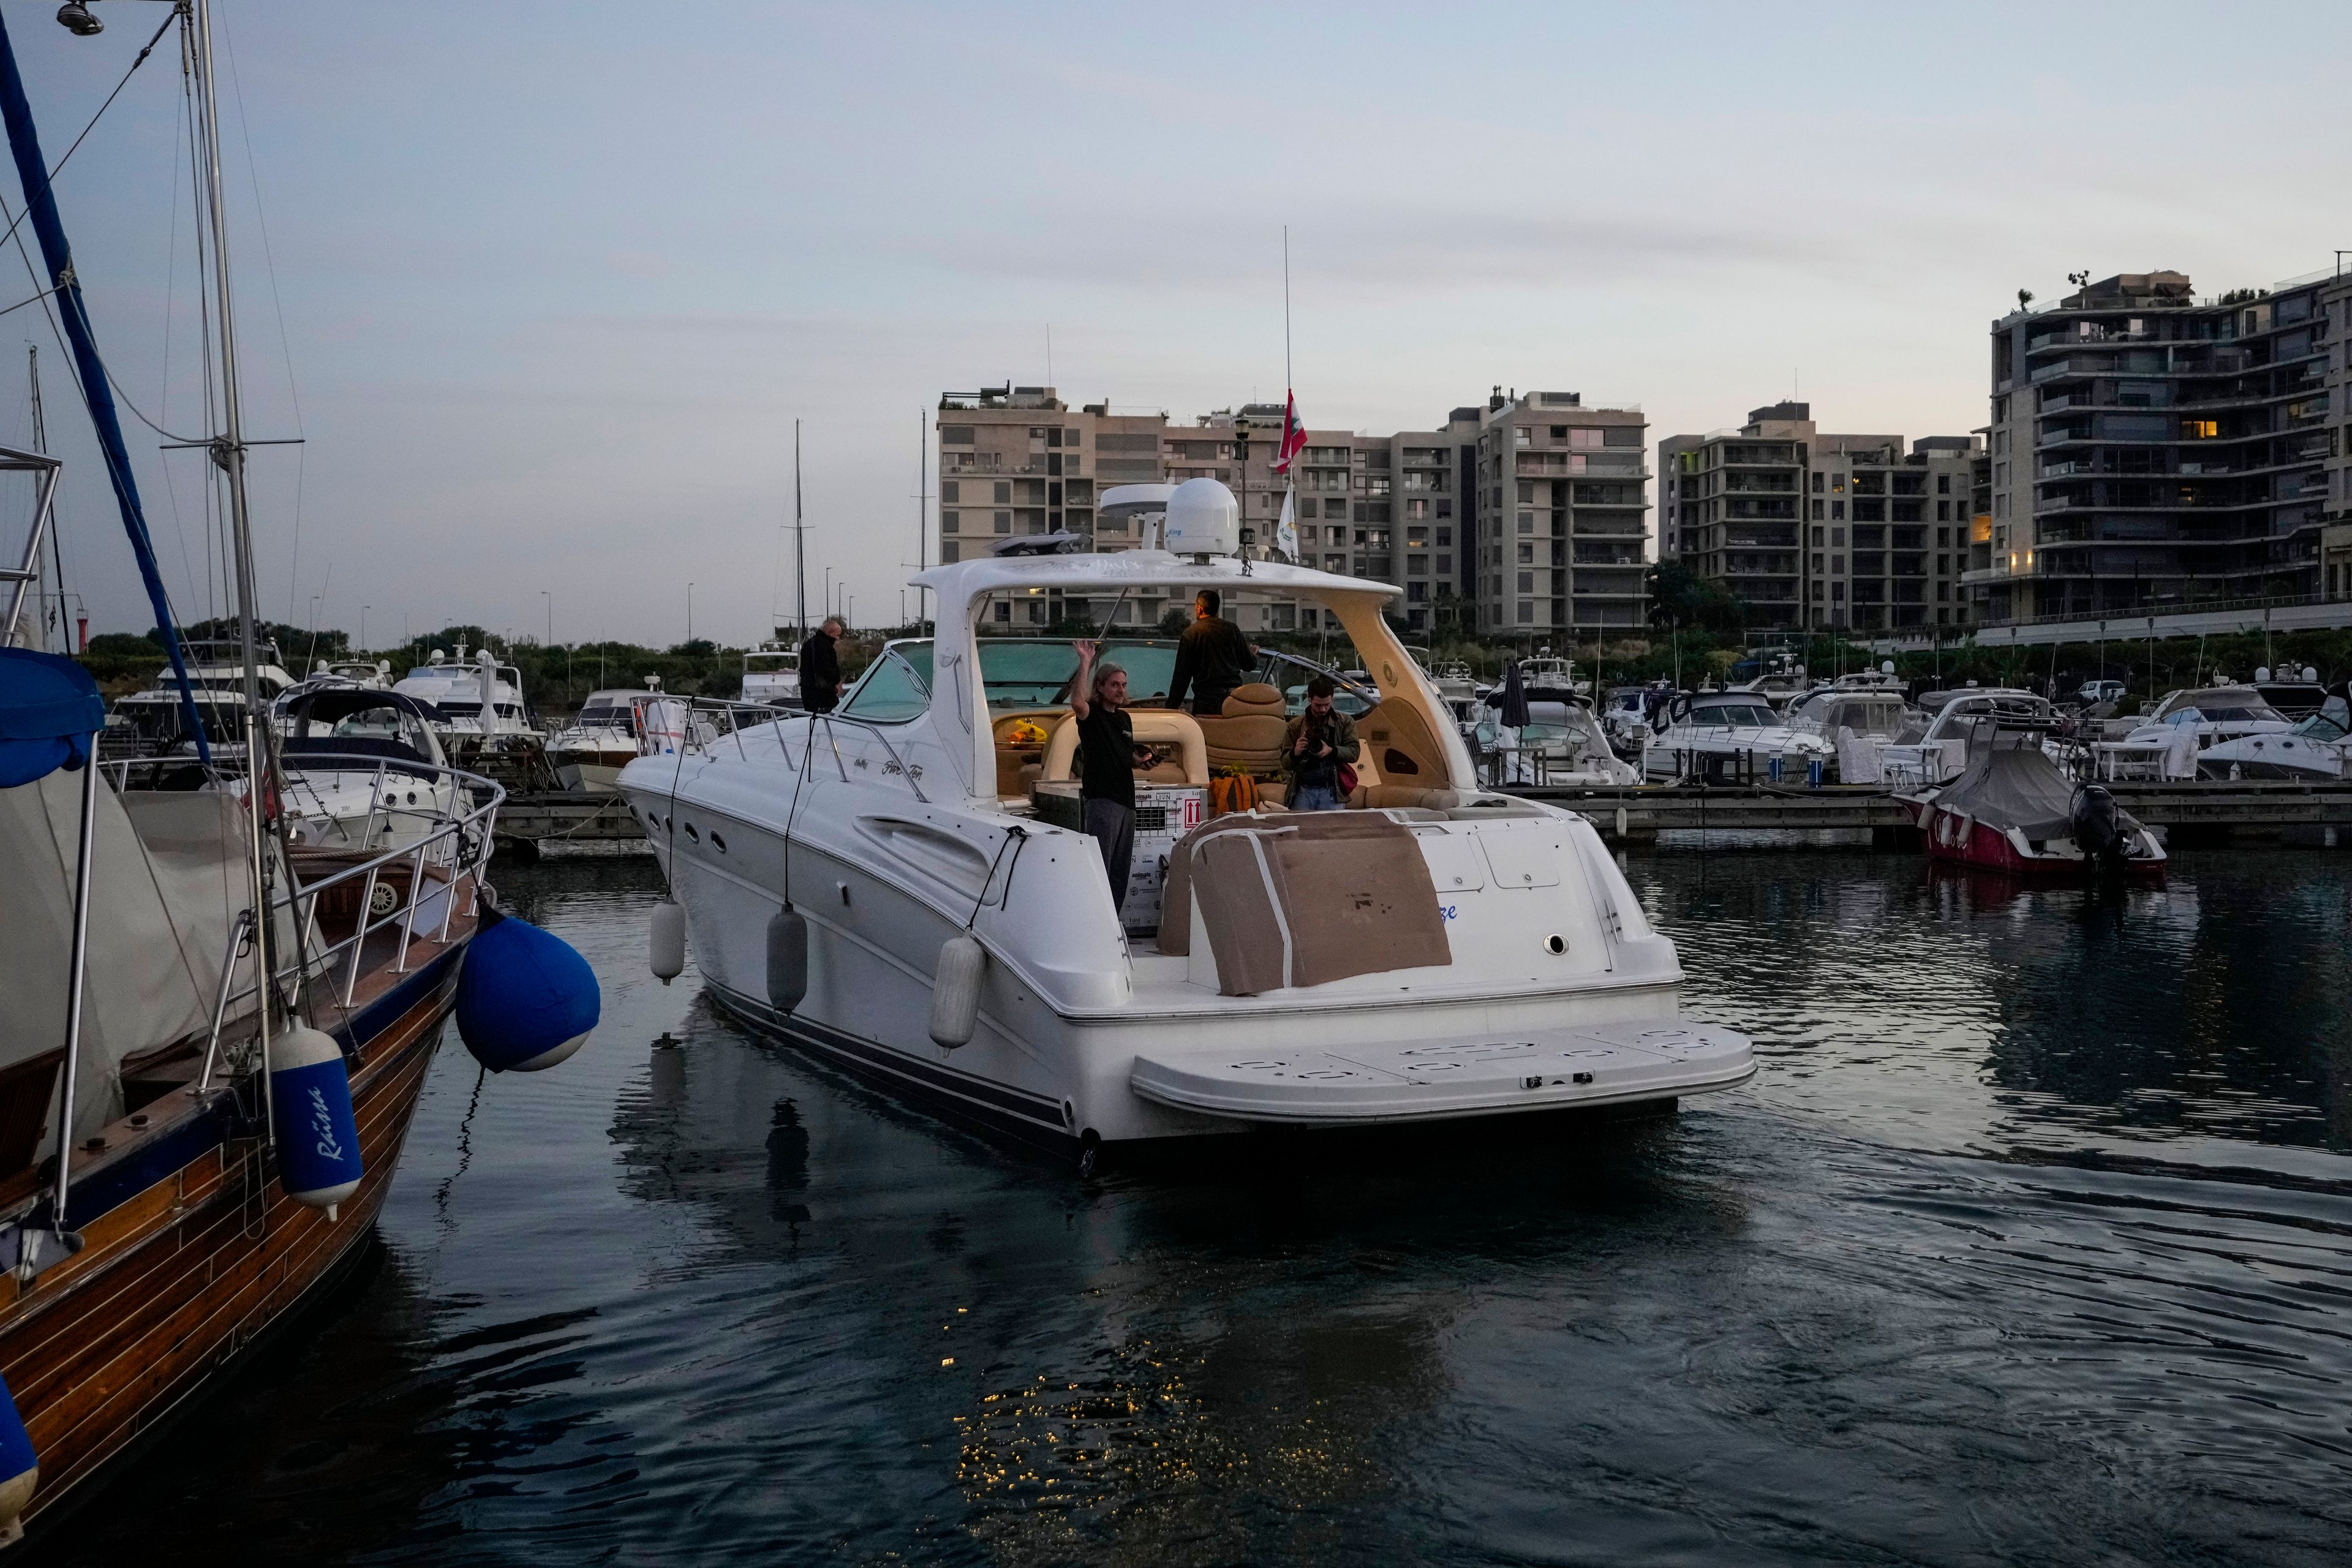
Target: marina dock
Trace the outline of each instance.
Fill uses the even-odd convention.
[[[1584,815],[1605,837],[1646,838],[1669,830],[1759,831],[1872,830],[1893,835],[1912,833],[1910,816],[1891,791],[1874,787],[1669,784],[1617,788],[1574,786],[1517,786],[1508,793],[1560,805]],[[2175,839],[2263,838],[2316,847],[2352,847],[2352,784],[2192,780],[2163,783],[2119,783],[2109,786],[2122,808],[2145,824],[2164,828]]]
[[[509,795],[497,818],[496,836],[499,851],[531,858],[549,849],[565,846],[643,844],[644,832],[620,795],[565,791],[542,791]]]

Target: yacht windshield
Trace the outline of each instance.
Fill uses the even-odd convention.
[[[2283,721],[2283,717],[2276,710],[2259,700],[2217,701],[2209,699],[2200,701],[2194,710],[2201,713],[2205,721],[2214,722]]]
[[[1067,687],[1078,666],[1076,647],[1071,641],[997,637],[978,640],[981,670],[991,711],[1001,712],[1068,706]],[[1131,702],[1146,703],[1166,697],[1177,653],[1173,642],[1112,640],[1103,643],[1100,658],[1127,670]],[[932,679],[933,643],[927,640],[892,645],[892,651],[908,663],[928,688]]]
[[[2344,738],[2348,732],[2347,726],[2338,717],[2324,710],[2310,714],[2294,726],[2294,733],[2319,742],[2334,742]]]
[[[1769,708],[1761,705],[1724,703],[1709,705],[1694,710],[1690,721],[1695,725],[1709,727],[1773,727],[1778,721]]]

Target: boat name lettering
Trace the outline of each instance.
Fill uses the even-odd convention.
[[[320,1089],[313,1085],[309,1090],[317,1139],[316,1151],[322,1158],[337,1161],[343,1160],[343,1152],[334,1136],[332,1116]]]

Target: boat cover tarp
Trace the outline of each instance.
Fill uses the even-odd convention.
[[[2071,836],[2074,787],[2037,744],[1992,744],[1935,798],[1939,810],[1966,816],[1999,829],[2018,828],[2030,842]]]
[[[105,725],[104,703],[89,673],[72,659],[29,649],[0,647],[0,790],[29,784],[60,768],[78,770],[88,763],[96,732]]]
[[[206,1031],[232,914],[247,904],[244,821],[235,796],[220,792],[137,793],[122,795],[103,786],[96,792],[87,990],[74,1125],[79,1138],[123,1112],[120,1072],[123,1058]],[[79,775],[55,773],[36,783],[0,792],[0,1067],[27,1060],[64,1045],[81,783]]]
[[[1172,850],[1162,904],[1160,946],[1163,953],[1190,954],[1194,899],[1215,960],[1221,994],[1244,996],[1283,987],[1316,985],[1360,974],[1451,963],[1451,952],[1427,862],[1410,830],[1382,812],[1342,812],[1222,816],[1192,831]]]

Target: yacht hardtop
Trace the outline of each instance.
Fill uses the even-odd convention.
[[[740,1016],[952,1111],[1091,1158],[1103,1144],[1239,1131],[1254,1125],[1349,1126],[1647,1101],[1742,1083],[1755,1068],[1744,1037],[1678,1016],[1679,964],[1591,827],[1570,813],[1483,790],[1445,702],[1381,617],[1394,587],[1274,563],[1141,551],[985,559],[933,568],[914,578],[938,603],[937,639],[885,649],[830,716],[769,719],[630,764],[619,785],[662,862],[710,994]],[[1362,747],[1349,810],[1307,814],[1268,808],[1213,815],[1212,779],[1244,772],[1273,784],[1287,704],[1263,683],[1236,689],[1218,716],[1133,707],[1133,733],[1153,760],[1137,773],[1136,868],[1126,889],[1110,888],[1097,842],[1077,830],[1076,738],[1066,688],[1077,657],[1068,642],[979,637],[992,602],[1049,593],[1105,625],[1135,593],[1203,589],[1307,603],[1337,616],[1361,657],[1377,704],[1354,721]]]

